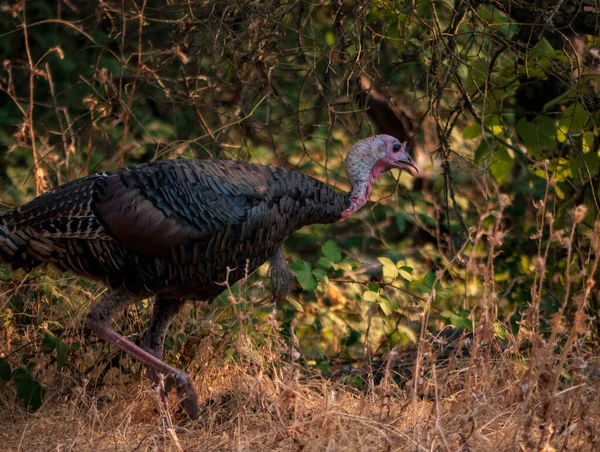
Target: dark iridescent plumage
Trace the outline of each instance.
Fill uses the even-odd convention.
[[[197,161],[171,160],[123,168],[116,171],[89,176],[64,185],[0,216],[0,260],[27,267],[48,262],[60,268],[104,281],[113,289],[124,287],[133,292],[142,291],[210,300],[222,291],[224,282],[234,283],[269,259],[291,233],[307,224],[335,222],[348,204],[348,195],[337,192],[322,182],[300,173],[281,168],[234,161],[201,160]]]
[[[133,166],[82,178],[61,186],[0,217],[0,261],[27,268],[49,263],[59,268],[103,281],[113,290],[95,305],[88,315],[87,323],[99,336],[147,365],[155,381],[159,382],[158,373],[174,376],[179,388],[186,395],[183,404],[191,418],[199,415],[194,386],[187,375],[161,361],[163,343],[169,323],[188,299],[211,300],[229,286],[251,273],[265,261],[270,260],[273,297],[279,300],[284,299],[291,282],[281,245],[295,231],[309,224],[334,222],[348,217],[366,202],[374,179],[391,168],[402,168],[416,175],[416,167],[407,155],[405,147],[392,137],[382,135],[360,141],[350,151],[346,162],[352,189],[349,193],[340,193],[314,178],[287,169],[234,161],[204,160],[171,160]],[[142,349],[111,329],[110,320],[114,314],[134,302],[152,295],[158,296]],[[162,404],[166,408],[165,392],[160,384]]]

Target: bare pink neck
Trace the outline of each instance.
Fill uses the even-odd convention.
[[[349,195],[350,199],[348,208],[341,213],[340,217],[340,221],[342,221],[357,211],[365,205],[371,192],[372,186],[376,178],[378,177],[389,169],[387,165],[384,162],[378,161],[368,174],[367,178],[352,181],[352,186]]]

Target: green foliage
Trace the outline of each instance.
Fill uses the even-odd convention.
[[[379,257],[378,260],[382,265],[383,281],[389,283],[396,279],[399,275],[399,271],[396,265],[392,261],[392,260],[386,257]]]
[[[29,366],[26,368],[17,368],[12,375],[18,396],[27,410],[36,411],[42,405],[45,389],[40,382],[36,380],[32,374],[34,366]]]
[[[290,268],[295,275],[303,290],[310,291],[317,289],[317,280],[313,273],[313,269],[311,264],[305,261],[300,260],[291,264]]]
[[[69,346],[63,341],[58,338],[50,331],[46,331],[46,335],[42,341],[41,350],[44,354],[49,355],[56,351],[56,364],[59,371],[63,368],[67,361],[69,350]]]
[[[368,290],[363,293],[363,297],[364,301],[371,302],[376,302],[379,298],[379,291]]]
[[[92,2],[58,10],[46,2],[12,2],[0,19],[1,95],[0,136],[0,196],[3,208],[16,206],[58,184],[95,171],[162,158],[225,158],[291,167],[345,190],[343,156],[356,140],[382,131],[412,137],[412,152],[420,165],[420,178],[381,176],[366,207],[343,223],[299,230],[285,245],[297,285],[275,316],[291,343],[297,340],[306,365],[328,370],[332,359],[362,360],[365,350],[383,355],[399,345],[417,342],[422,331],[437,331],[448,325],[480,334],[530,341],[539,336],[558,351],[573,324],[582,296],[589,316],[595,316],[597,287],[585,292],[593,276],[600,193],[600,107],[598,78],[593,56],[598,41],[575,20],[553,32],[551,22],[539,29],[530,24],[530,17],[513,17],[527,2],[509,9],[511,2],[420,2],[338,3],[266,3],[172,2],[145,9],[142,26],[137,14]],[[69,328],[100,292],[101,285],[68,275],[58,283],[52,270],[12,273],[0,265],[0,329],[6,328],[0,361],[0,390],[15,391],[29,410],[40,405],[45,392],[35,373],[49,369],[88,375],[70,359],[90,351]],[[194,306],[191,319],[165,343],[170,359],[182,359],[205,333],[225,342],[270,332],[264,290],[266,273],[230,287],[213,302],[214,316]],[[119,324],[131,336],[139,338],[150,309],[147,302],[130,321]],[[591,348],[599,333],[592,328],[576,349]],[[35,71],[32,78],[24,43],[24,21]],[[243,347],[226,346],[222,356],[236,356]],[[565,16],[559,1],[556,16]]]
[[[327,264],[331,263],[331,265],[339,263],[342,259],[341,250],[332,240],[328,240],[321,248],[322,253],[324,257],[329,261]]]
[[[446,310],[440,313],[441,316],[448,319],[451,325],[455,326],[453,327],[469,330],[473,329],[472,321],[468,319],[470,312],[466,311],[461,311],[459,314]]]

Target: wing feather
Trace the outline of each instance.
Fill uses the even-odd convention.
[[[184,171],[171,161],[169,166],[163,162],[151,165],[135,167],[131,170],[112,174],[104,180],[94,198],[92,209],[106,231],[123,245],[139,254],[166,257],[171,249],[207,239],[231,225],[238,225],[244,222],[254,202],[258,201],[254,188],[238,181],[233,189],[210,175],[212,165],[204,163],[190,168],[194,162],[188,162]]]
[[[0,260],[18,266],[32,267],[48,261],[61,268],[103,279],[111,285],[169,285],[170,281],[194,272],[197,286],[210,293],[219,291],[214,281],[223,281],[229,268],[243,268],[233,275],[238,279],[244,275],[243,267],[254,268],[268,258],[294,230],[311,223],[329,223],[338,219],[347,198],[319,181],[294,171],[242,162],[210,160],[169,160],[119,169],[112,172],[95,174],[66,184],[0,216]]]

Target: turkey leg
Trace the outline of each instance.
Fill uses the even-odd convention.
[[[157,296],[154,305],[153,315],[146,333],[144,340],[143,349],[147,351],[158,359],[162,359],[164,343],[169,326],[174,318],[181,310],[185,304],[185,300],[174,298],[168,298],[161,296]],[[155,369],[148,367],[149,377],[158,389],[160,398],[163,406],[166,406],[166,399],[164,379],[159,376]]]
[[[282,247],[279,247],[275,252],[270,259],[271,292],[275,302],[283,302],[286,298],[289,292],[292,282],[292,278]]]
[[[168,365],[150,353],[137,346],[110,327],[110,320],[115,312],[143,298],[143,295],[133,294],[123,289],[119,289],[112,292],[97,303],[87,316],[87,326],[91,329],[102,339],[140,361],[155,372],[173,376],[177,384],[179,394],[185,396],[182,402],[183,407],[190,418],[196,420],[199,416],[199,410],[195,388],[191,380],[187,374]]]

